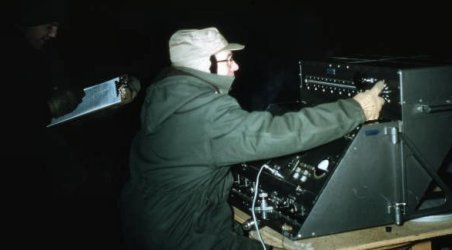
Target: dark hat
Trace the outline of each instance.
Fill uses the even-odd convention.
[[[54,22],[62,22],[66,13],[66,0],[20,0],[16,3],[17,5],[17,13],[16,20],[19,25],[24,26],[34,26]]]

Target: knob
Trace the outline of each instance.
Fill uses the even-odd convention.
[[[329,164],[329,160],[327,159],[325,159],[320,162],[319,163],[317,166],[317,168],[324,171],[328,171]]]

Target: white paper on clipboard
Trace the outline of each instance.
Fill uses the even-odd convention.
[[[64,115],[57,118],[53,118],[50,123],[47,127],[49,127],[71,120],[81,116],[113,106],[121,103],[121,96],[118,91],[117,84],[121,78],[117,77],[110,80],[88,87],[84,89],[85,95],[83,98],[81,103],[77,106],[75,110],[69,113]]]

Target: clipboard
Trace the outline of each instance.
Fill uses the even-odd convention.
[[[122,94],[127,86],[128,79],[126,74],[123,76],[117,77],[101,83],[84,88],[85,95],[82,99],[82,101],[73,111],[62,116],[56,118],[52,118],[50,123],[47,126],[47,128],[84,116],[91,113],[100,111],[113,106],[121,105],[123,100]]]

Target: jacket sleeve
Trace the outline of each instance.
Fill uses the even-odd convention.
[[[289,112],[281,116],[274,116],[268,112],[245,112],[232,97],[226,95],[218,98],[215,113],[211,121],[211,148],[215,163],[220,166],[255,160],[271,158],[307,150],[334,140],[343,136],[365,121],[363,111],[357,102],[352,99],[340,100],[336,102],[323,104],[314,107],[304,108],[297,112]]]

